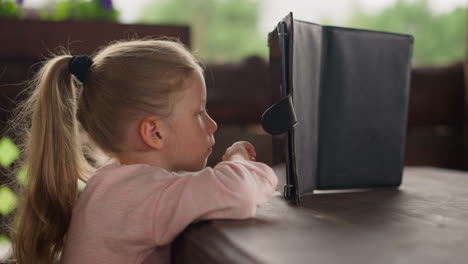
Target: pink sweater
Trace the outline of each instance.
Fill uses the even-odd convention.
[[[268,165],[258,162],[237,160],[220,162],[213,168],[208,167],[198,172],[174,173],[161,168],[143,164],[128,165],[112,164],[99,168],[89,180],[74,209],[65,245],[62,254],[61,263],[71,264],[76,263],[170,263],[170,243],[193,221],[218,218],[243,219],[255,216],[256,208],[270,199],[277,186],[278,179],[273,170]]]

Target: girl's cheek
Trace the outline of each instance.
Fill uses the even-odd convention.
[[[203,116],[199,116],[198,120],[199,118],[199,123],[201,127],[206,128],[206,121],[204,117]]]
[[[202,125],[205,130],[207,127],[206,123],[207,125],[207,121],[205,117],[202,122]]]
[[[197,126],[202,129],[205,127],[205,126],[203,121],[200,121],[199,125]]]

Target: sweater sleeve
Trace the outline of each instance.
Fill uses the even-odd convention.
[[[278,179],[272,168],[262,162],[244,161],[237,160],[220,162],[213,168],[208,167],[198,172],[182,174],[173,174],[178,179],[172,180],[159,196],[155,206],[153,234],[157,246],[168,244],[193,221],[218,218],[233,219],[243,219],[255,216],[256,208],[271,198],[277,186]]]

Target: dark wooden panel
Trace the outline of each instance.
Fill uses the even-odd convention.
[[[463,62],[447,65],[449,66],[419,67],[413,68],[411,72],[410,105],[409,106],[408,121],[410,126],[447,125],[457,126],[461,127],[463,121],[464,111],[464,71]]]
[[[89,54],[97,48],[108,43],[109,41],[113,40],[152,36],[153,37],[168,36],[179,38],[186,45],[190,46],[190,30],[188,26],[154,25],[122,24],[100,21],[65,21],[55,22],[51,21],[29,20],[0,19],[0,32],[2,32],[2,46],[0,49],[0,57],[31,57],[40,59],[39,55],[47,55],[46,50],[48,49],[52,51],[59,46],[71,47],[74,54]]]
[[[220,124],[259,124],[263,113],[273,102],[273,91],[269,90],[268,81],[268,64],[263,58],[256,56],[246,58],[240,62],[236,63],[209,63],[205,72],[208,99],[207,106],[210,115]]]

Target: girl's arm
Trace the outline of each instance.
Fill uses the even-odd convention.
[[[208,167],[199,172],[173,175],[179,179],[173,181],[162,191],[155,205],[154,218],[154,239],[157,245],[164,245],[169,243],[194,220],[201,220],[218,218],[243,219],[255,216],[256,208],[270,199],[277,186],[278,179],[272,168],[263,163],[239,160],[221,162],[214,168]]]

